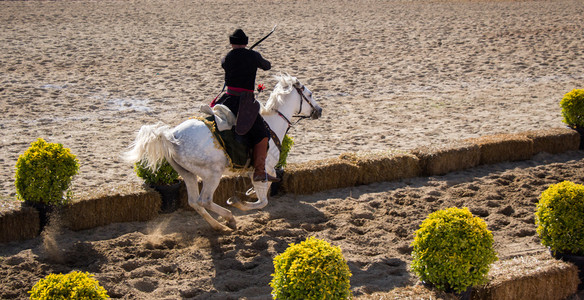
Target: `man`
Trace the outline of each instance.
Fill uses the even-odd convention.
[[[245,137],[253,147],[253,162],[254,168],[253,181],[267,181],[278,182],[279,178],[271,176],[265,172],[265,161],[267,156],[267,152],[269,137],[269,132],[265,125],[262,117],[259,113],[260,107],[259,103],[254,99],[254,92],[257,69],[268,70],[271,68],[271,63],[265,59],[257,52],[246,48],[248,42],[248,38],[242,29],[237,29],[229,38],[232,49],[221,61],[222,68],[225,70],[225,83],[227,87],[227,91],[216,103],[226,105],[237,117],[235,129],[237,134]]]

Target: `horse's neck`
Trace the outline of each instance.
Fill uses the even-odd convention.
[[[293,113],[294,107],[291,99],[285,99],[284,104],[280,106],[276,112],[271,112],[267,114],[263,115],[263,117],[266,122],[281,141],[282,141],[289,127],[288,121],[292,121],[291,120]],[[283,97],[293,97],[294,92],[289,94]],[[280,116],[279,113],[281,113],[284,117]]]
[[[283,139],[285,134],[286,134],[288,127],[288,123],[280,116],[276,113],[272,113],[262,116],[270,128],[276,135],[280,141],[280,143]]]

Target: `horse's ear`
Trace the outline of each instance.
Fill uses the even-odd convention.
[[[293,84],[294,87],[296,88],[300,88],[302,86],[299,80],[297,79],[296,78]]]

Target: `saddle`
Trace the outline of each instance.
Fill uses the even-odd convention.
[[[251,155],[252,147],[244,136],[238,135],[235,131],[236,116],[224,105],[218,104],[212,108],[208,105],[202,105],[200,108],[201,112],[210,115],[203,120],[209,128],[229,158],[233,169],[247,169],[251,164]]]
[[[224,150],[229,158],[233,169],[247,169],[251,164],[252,153],[253,145],[243,136],[236,132],[237,119],[227,106],[220,104],[215,104],[212,109],[209,105],[201,105],[200,111],[208,115],[204,121],[214,135],[216,139]],[[266,127],[270,133],[270,139],[273,140],[277,148],[281,151],[281,142],[277,136],[268,125],[264,122]]]

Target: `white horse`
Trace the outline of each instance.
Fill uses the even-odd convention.
[[[213,134],[204,122],[196,119],[190,119],[173,128],[160,122],[155,125],[146,125],[142,126],[128,152],[124,153],[123,158],[131,164],[141,160],[154,171],[165,158],[184,180],[187,188],[189,205],[195,209],[215,230],[236,230],[236,222],[230,210],[218,205],[213,202],[213,195],[220,182],[221,176],[230,172],[230,162],[223,149],[219,147]],[[261,107],[260,113],[278,139],[282,141],[291,124],[292,116],[310,117],[316,119],[321,116],[322,109],[313,98],[312,92],[305,87],[294,77],[287,75],[276,76],[278,82],[271,94],[265,106]],[[233,197],[228,200],[228,204],[244,211],[263,208],[267,205],[270,182],[258,182],[251,180],[258,199],[254,202],[242,202]],[[279,159],[280,151],[271,138],[265,166],[268,174],[276,176],[274,168]],[[227,227],[211,216],[207,210],[215,212],[226,221]],[[198,177],[202,180],[202,189],[199,194]],[[246,172],[252,178],[250,170],[242,170]]]

